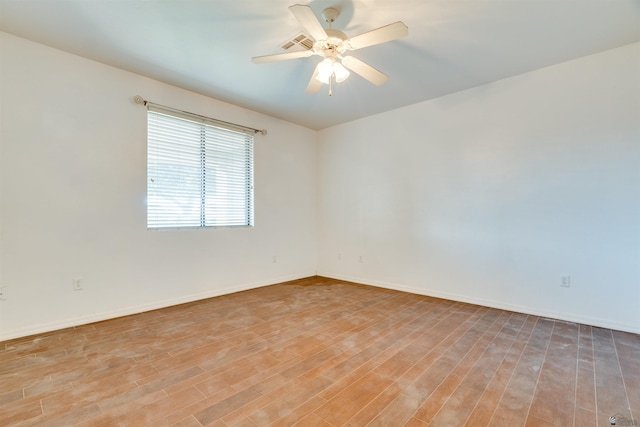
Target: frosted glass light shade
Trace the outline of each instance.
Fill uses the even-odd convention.
[[[318,72],[317,79],[323,83],[328,84],[330,79],[334,72],[333,66],[334,62],[329,58],[325,58],[318,66]]]
[[[336,80],[337,84],[347,79],[350,74],[348,70],[340,63],[337,62],[333,64],[333,71],[335,75]]]
[[[347,79],[350,73],[342,64],[338,62],[333,58],[326,58],[318,64],[317,69],[317,74],[316,79],[325,84],[329,84],[331,77],[335,76],[336,83],[339,83]]]

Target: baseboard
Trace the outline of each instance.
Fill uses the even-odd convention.
[[[315,270],[305,273],[301,273],[257,282],[249,283],[211,291],[183,296],[178,298],[141,305],[129,307],[108,312],[94,313],[90,315],[77,317],[60,321],[30,326],[26,328],[0,333],[0,341],[3,341],[35,335],[88,324],[131,315],[196,301],[233,293],[262,287],[289,281],[301,279],[317,275]]]
[[[399,284],[334,273],[326,271],[318,271],[318,276],[320,276],[394,290],[466,303],[532,315],[570,322],[633,333],[640,334],[640,330],[639,325],[633,325],[611,321],[606,319],[547,311],[525,306],[516,305],[499,301],[476,298],[471,298],[464,295],[439,291],[431,289],[417,288]]]
[[[311,277],[315,275],[388,289],[467,303],[516,312],[611,329],[640,334],[640,330],[637,325],[630,325],[587,316],[560,314],[553,312],[491,300],[472,298],[463,295],[439,291],[431,289],[417,288],[399,284],[334,273],[326,271],[312,271],[302,273],[205,292],[138,306],[134,306],[108,312],[99,313],[68,319],[62,321],[36,325],[0,334],[0,341],[4,341],[58,330],[140,313],[242,291],[268,286],[279,283]]]

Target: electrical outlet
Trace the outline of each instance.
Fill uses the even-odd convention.
[[[272,259],[272,263],[277,263],[277,259],[276,255],[273,255]]]
[[[4,286],[5,287],[0,287],[0,301],[6,301],[8,298],[8,287]]]
[[[561,276],[561,280],[560,285],[562,287],[570,287],[571,283],[571,281],[570,276]]]
[[[83,290],[83,283],[82,279],[78,278],[75,279],[74,278],[72,282],[73,286],[73,290],[76,291]]]
[[[363,258],[360,254],[359,259],[359,263],[363,263]]]

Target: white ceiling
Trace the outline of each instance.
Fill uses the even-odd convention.
[[[0,30],[165,82],[314,129],[320,129],[366,116],[422,101],[634,42],[640,41],[640,0],[314,0],[309,3],[319,18],[324,8],[332,6],[342,11],[333,26],[352,36],[401,19],[409,28],[409,37],[356,51],[352,55],[389,75],[389,81],[378,88],[355,74],[334,87],[334,95],[329,97],[325,88],[315,95],[305,94],[305,88],[318,60],[318,56],[275,63],[253,64],[250,57],[284,52],[279,46],[302,29],[288,8],[295,0],[0,0]]]

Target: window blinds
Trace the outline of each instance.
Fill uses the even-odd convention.
[[[148,112],[147,193],[147,225],[148,229],[172,228],[253,226],[253,134],[232,128],[222,127],[217,122],[198,116],[191,117],[186,113],[176,113],[149,104]]]

